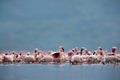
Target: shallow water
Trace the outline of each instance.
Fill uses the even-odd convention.
[[[104,65],[100,64],[86,65],[88,64],[80,65],[71,65],[67,63],[65,64],[58,65],[54,64],[12,64],[6,65],[0,64],[0,80],[49,80],[47,79],[52,80],[119,80],[120,78],[120,65],[114,66],[116,65]]]

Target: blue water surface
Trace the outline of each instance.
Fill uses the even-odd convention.
[[[13,64],[5,65],[1,64],[0,67],[0,79],[3,80],[119,80],[120,78],[119,73],[120,75],[120,65],[107,65],[97,64],[89,65],[85,64],[81,65],[71,65],[66,63],[66,64],[57,65],[55,64],[44,64],[46,65],[42,64]]]
[[[68,0],[0,0],[0,51],[22,51],[20,50],[27,51],[32,51],[37,47],[40,49],[47,51],[50,50],[57,50],[60,45],[62,45],[65,47],[65,51],[67,51],[72,48],[77,46],[80,50],[81,47],[85,47],[89,50],[93,51],[99,46],[106,50],[106,49],[110,51],[112,46],[116,46],[120,48],[120,35],[119,37],[120,31],[120,0]]]

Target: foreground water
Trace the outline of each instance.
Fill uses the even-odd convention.
[[[54,64],[11,64],[3,65],[5,64],[0,64],[0,80],[120,80],[120,65],[104,65],[100,64],[86,65],[88,64],[80,65],[71,65],[67,63],[65,64],[58,65]]]

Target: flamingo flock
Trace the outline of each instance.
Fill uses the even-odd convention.
[[[0,55],[0,64],[28,64],[34,63],[35,64],[46,64],[57,63],[55,64],[69,63],[73,65],[82,64],[119,64],[120,62],[120,53],[118,52],[117,51],[117,47],[112,47],[112,48],[111,52],[105,51],[100,47],[96,50],[93,53],[88,50],[87,49],[83,47],[79,50],[76,48],[74,48],[67,52],[64,52],[64,48],[65,47],[61,46],[58,48],[58,52],[49,51],[47,52],[42,51],[37,48],[34,51],[34,53],[28,52],[25,53],[24,51],[18,52],[13,52],[15,51],[9,52],[1,52]]]

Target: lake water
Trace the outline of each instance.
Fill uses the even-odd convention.
[[[119,80],[120,78],[120,65],[107,65],[97,64],[89,65],[85,64],[81,65],[71,65],[67,63],[65,64],[58,65],[54,64],[12,64],[6,65],[0,64],[0,80]]]
[[[93,51],[99,46],[103,48],[105,50],[111,51],[111,46],[116,46],[120,48],[120,1],[118,0],[97,0],[99,1],[93,0],[58,0],[60,1],[52,0],[53,1],[47,0],[33,0],[35,1],[29,0],[18,0],[20,1],[12,0],[2,0],[0,3],[0,51],[4,52],[7,51],[33,51],[36,47],[42,50],[48,51],[49,50],[54,50],[56,51],[60,45],[63,45],[66,51],[73,48],[73,47],[77,47],[80,49],[81,47],[85,47],[89,50]]]

